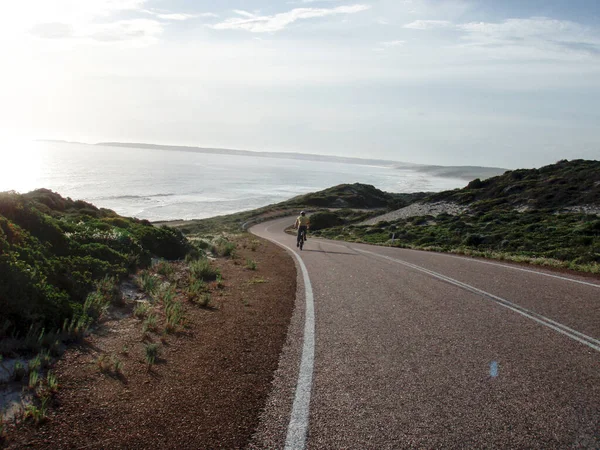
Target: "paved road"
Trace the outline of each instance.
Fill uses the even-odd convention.
[[[296,251],[295,238],[282,232],[294,220],[288,218],[257,225],[250,231],[292,249],[302,261],[297,264],[311,282],[302,292],[301,304],[307,293],[309,303],[300,306],[303,326],[292,327],[290,343],[304,346],[287,352],[294,357],[283,358],[275,389],[255,444],[260,446],[317,449],[459,448],[600,448],[600,280],[512,265],[447,255],[308,238],[304,252]],[[292,396],[285,386],[295,385],[299,377],[298,391]],[[310,302],[314,298],[314,328],[310,322],[313,315]],[[311,336],[314,329],[314,350]]]

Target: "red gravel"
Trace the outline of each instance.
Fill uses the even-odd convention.
[[[140,321],[130,316],[108,320],[83,346],[69,350],[55,366],[60,386],[47,422],[37,427],[32,424],[22,424],[17,431],[11,430],[6,447],[12,449],[27,447],[47,449],[84,448],[88,449],[145,448],[244,448],[258,425],[259,413],[264,406],[287,331],[296,295],[296,271],[291,257],[278,247],[262,240],[254,252],[249,242],[257,238],[247,236],[239,241],[236,260],[222,259],[216,262],[223,274],[224,289],[212,286],[216,310],[207,310],[186,303],[187,328],[180,334],[150,334],[149,340],[161,344],[161,356],[149,372],[145,362]],[[100,354],[119,357],[123,364],[123,375],[119,377],[101,372],[96,361]],[[246,268],[246,257],[256,261],[257,269],[253,271]]]

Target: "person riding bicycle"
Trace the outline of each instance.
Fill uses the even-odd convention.
[[[298,230],[297,237],[297,248],[300,244],[301,236],[304,236],[304,241],[306,241],[306,237],[307,231],[310,225],[310,221],[304,210],[302,211],[296,220],[295,226]]]

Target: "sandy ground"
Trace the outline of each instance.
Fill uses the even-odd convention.
[[[360,225],[374,225],[382,221],[391,221],[399,219],[403,219],[415,216],[420,216],[429,215],[436,216],[440,214],[445,213],[453,215],[457,215],[465,212],[469,209],[467,207],[450,202],[425,203],[417,202],[401,209],[384,214],[360,223]]]

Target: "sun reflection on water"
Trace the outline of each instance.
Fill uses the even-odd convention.
[[[28,192],[41,186],[38,185],[41,172],[43,143],[30,140],[2,139],[0,142],[0,192],[12,190],[22,193]]]

